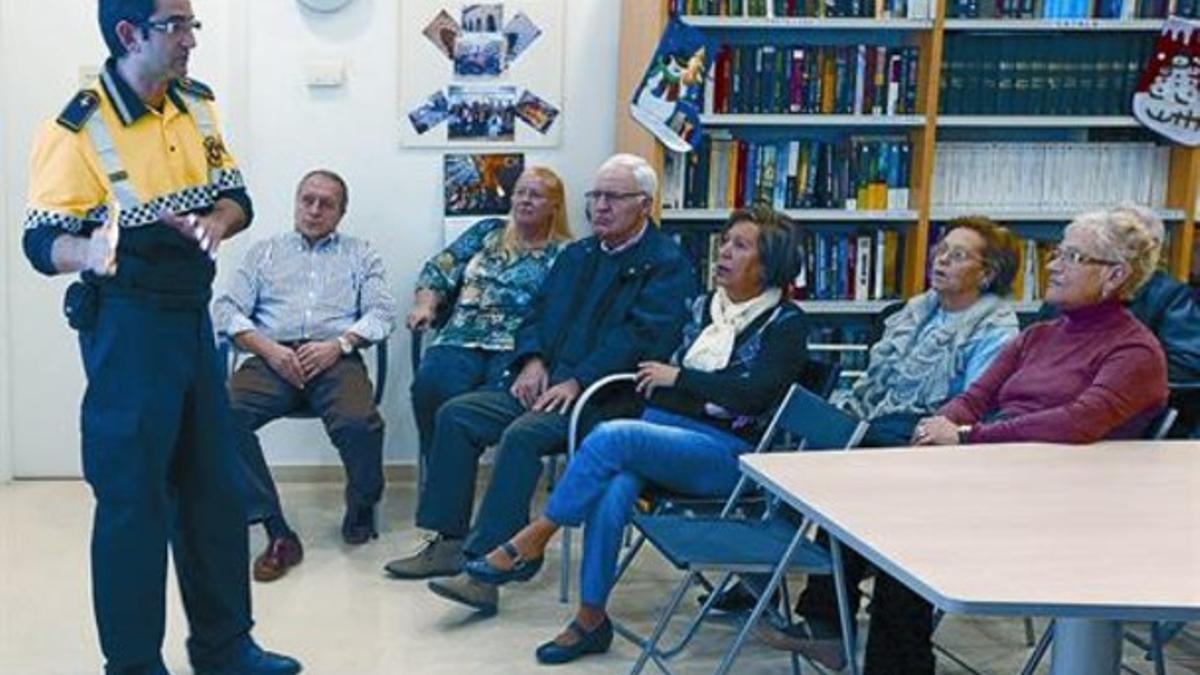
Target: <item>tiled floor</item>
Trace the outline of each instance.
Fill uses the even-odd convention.
[[[546,571],[529,584],[504,591],[500,616],[483,620],[428,593],[423,582],[397,582],[383,578],[381,564],[419,542],[419,533],[412,528],[413,492],[410,485],[389,486],[381,539],[356,550],[343,546],[338,535],[341,487],[338,483],[286,483],[281,486],[287,510],[306,547],[306,561],[278,582],[253,587],[259,642],[302,658],[308,673],[320,675],[361,675],[411,673],[546,673],[533,661],[533,647],[554,635],[571,612],[557,601],[557,551],[551,556]],[[22,482],[0,487],[0,675],[77,675],[101,671],[88,591],[87,551],[92,499],[85,485],[77,482]],[[983,673],[1016,673],[1027,655],[1020,621],[950,617],[939,630],[936,639]],[[619,587],[612,602],[616,613],[644,631],[667,596],[671,571],[652,554],[643,554],[627,581]],[[734,631],[732,622],[710,625],[677,663],[680,673],[711,673]],[[574,663],[559,672],[610,673],[627,671],[637,653],[629,643],[618,640],[609,654]],[[1200,673],[1200,627],[1193,626],[1171,645],[1169,672],[1179,675]],[[188,673],[183,648],[185,626],[176,591],[172,588],[165,656],[174,673]],[[787,672],[787,656],[751,642],[734,668],[738,674]],[[1126,652],[1127,664],[1142,673],[1153,671],[1131,647]],[[964,669],[942,658],[938,672],[965,673]],[[257,530],[251,540],[256,552],[264,543]]]

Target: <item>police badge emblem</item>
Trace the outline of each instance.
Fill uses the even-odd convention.
[[[204,139],[204,144],[207,162],[210,168],[221,168],[226,152],[225,147],[222,140],[216,136],[209,136]]]

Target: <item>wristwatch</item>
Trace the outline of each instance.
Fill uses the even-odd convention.
[[[336,338],[339,345],[342,355],[349,355],[355,351],[355,347],[352,341],[344,335],[340,335]]]
[[[958,444],[968,444],[970,434],[973,429],[973,425],[961,425],[956,428]]]

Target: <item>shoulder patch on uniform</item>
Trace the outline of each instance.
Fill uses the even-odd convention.
[[[79,132],[91,116],[99,109],[100,97],[94,90],[86,89],[78,92],[60,114],[56,120],[58,124],[74,132]]]
[[[179,88],[184,91],[193,95],[210,101],[215,99],[214,93],[210,87],[200,81],[189,78],[181,78],[175,81]]]

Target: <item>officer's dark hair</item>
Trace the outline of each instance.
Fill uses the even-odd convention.
[[[116,27],[122,21],[127,21],[141,28],[146,36],[145,22],[149,20],[155,11],[156,0],[99,0],[98,13],[99,26],[104,40],[111,55],[115,58],[119,58],[125,55],[126,51],[117,34]]]
[[[722,230],[722,235],[738,223],[748,222],[757,226],[758,230],[757,244],[764,288],[785,288],[792,282],[799,272],[800,262],[798,233],[794,223],[784,214],[763,203],[757,203],[751,206],[734,210],[728,218]]]
[[[297,185],[297,192],[304,183],[311,177],[318,176],[325,178],[335,183],[340,187],[342,196],[341,203],[341,213],[345,213],[347,209],[349,200],[348,188],[346,183],[342,177],[333,171],[326,169],[314,169],[305,174]]]

